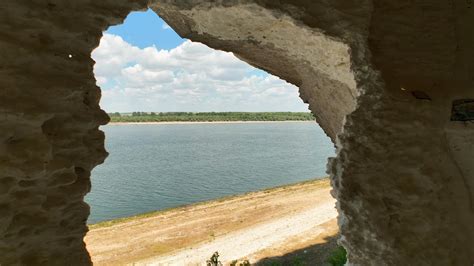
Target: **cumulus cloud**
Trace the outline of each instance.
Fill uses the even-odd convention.
[[[187,40],[177,47],[170,50],[161,50],[154,46],[141,49],[126,42],[119,36],[105,33],[98,48],[93,51],[92,57],[96,62],[94,69],[97,83],[103,90],[101,105],[107,112],[154,111],[306,111],[307,107],[299,98],[297,88],[276,77],[266,74],[256,74],[256,69],[238,59],[231,53],[214,50],[202,44]]]

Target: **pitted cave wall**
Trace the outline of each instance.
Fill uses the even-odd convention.
[[[95,84],[90,53],[98,44],[103,30],[122,21],[130,11],[152,8],[183,37],[202,42],[213,48],[231,51],[244,60],[300,87],[301,98],[309,104],[319,123],[337,145],[337,157],[330,160],[328,168],[338,203],[341,242],[349,252],[349,263],[355,265],[472,265],[474,261],[474,155],[474,125],[468,118],[474,115],[474,106],[468,99],[474,99],[474,14],[470,2],[456,0],[452,2],[438,1],[305,1],[238,0],[224,1],[161,1],[20,0],[0,2],[0,137],[0,264],[88,265],[90,260],[83,241],[89,209],[82,199],[90,189],[90,171],[106,157],[103,134],[97,127],[108,122],[107,115],[99,108],[100,90]],[[458,111],[465,121],[451,121],[453,109]],[[462,106],[453,108],[453,101],[464,99]]]

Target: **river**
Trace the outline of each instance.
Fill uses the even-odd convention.
[[[105,163],[95,168],[92,173],[92,190],[86,197],[86,201],[91,207],[91,214],[87,223],[92,223],[149,212],[251,191],[288,184],[325,176],[327,158],[334,155],[334,145],[315,122],[276,122],[274,123],[251,123],[187,124],[109,125],[101,128],[106,134],[106,149],[110,154]]]

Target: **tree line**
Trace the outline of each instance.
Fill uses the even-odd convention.
[[[308,121],[315,120],[314,116],[308,112],[143,112],[121,113],[116,112],[114,113],[109,113],[112,122],[205,122],[228,121]]]

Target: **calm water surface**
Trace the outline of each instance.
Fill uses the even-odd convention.
[[[327,158],[334,155],[333,145],[317,124],[313,122],[283,123],[200,124],[146,125],[111,125],[102,127],[106,135],[106,148],[110,154],[105,163],[95,168],[92,174],[92,190],[85,199],[91,207],[90,223],[138,214],[216,198],[325,176]]]

